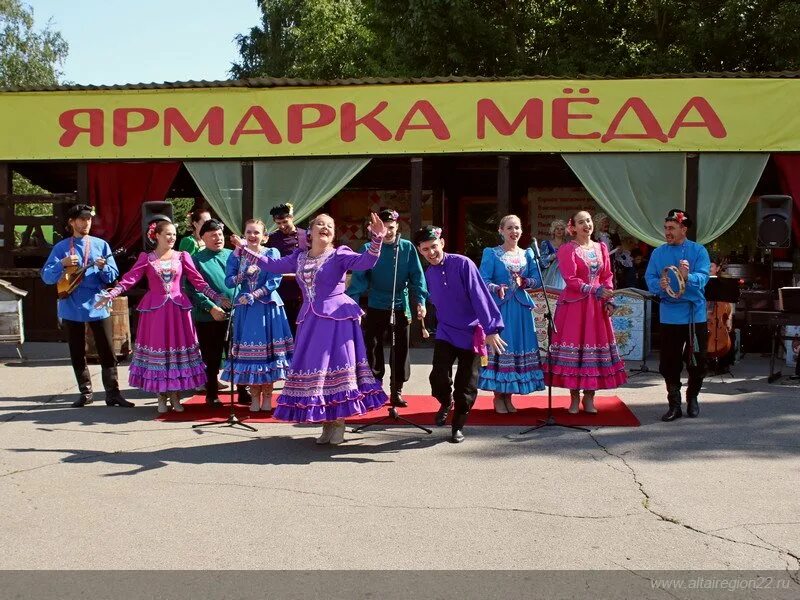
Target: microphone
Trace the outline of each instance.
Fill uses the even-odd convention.
[[[539,246],[538,241],[536,237],[533,238],[533,243],[532,247],[534,254],[537,259],[537,260],[541,260],[541,258]]]

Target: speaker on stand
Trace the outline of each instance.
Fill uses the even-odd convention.
[[[769,290],[772,291],[773,284],[774,264],[773,249],[789,248],[791,241],[791,214],[793,202],[791,196],[781,195],[766,195],[758,198],[756,217],[757,217],[757,246],[766,250],[770,259],[770,267]]]
[[[148,239],[147,234],[147,229],[152,222],[162,220],[173,222],[173,207],[172,203],[163,201],[150,201],[142,203],[142,209],[141,226],[143,247],[145,252],[151,252],[155,247],[155,243]]]

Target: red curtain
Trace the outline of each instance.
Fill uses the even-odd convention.
[[[123,246],[130,250],[141,246],[141,205],[146,201],[163,201],[167,195],[180,167],[180,162],[160,163],[92,163],[88,165],[89,195],[89,203],[95,207],[96,215],[93,221],[92,233],[107,240],[113,249]]]
[[[792,221],[792,227],[796,243],[800,243],[800,154],[793,154],[773,154],[772,156],[779,171],[783,193],[792,196],[793,200]]]

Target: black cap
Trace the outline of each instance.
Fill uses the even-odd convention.
[[[68,209],[67,214],[67,219],[90,218],[95,216],[94,208],[88,205],[84,204],[76,204]]]
[[[439,227],[429,225],[423,227],[414,234],[413,238],[415,246],[424,242],[436,240],[442,238],[442,229]]]
[[[399,214],[394,210],[385,208],[380,210],[378,214],[379,218],[384,222],[395,222],[399,220]]]
[[[689,215],[685,210],[681,209],[671,209],[665,218],[665,222],[672,221],[689,228],[692,226],[693,222]]]
[[[274,207],[270,210],[270,214],[273,219],[279,219],[294,215],[293,214],[293,205],[289,203],[284,203]]]
[[[201,227],[199,234],[202,237],[206,233],[210,231],[215,231],[224,229],[224,224],[220,221],[216,219],[212,218],[205,222]]]

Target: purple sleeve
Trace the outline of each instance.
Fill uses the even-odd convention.
[[[258,259],[259,265],[265,270],[271,273],[285,274],[288,273],[295,273],[297,266],[297,262],[299,250],[294,251],[293,253],[285,257],[279,258],[275,258],[269,254],[259,255],[244,247],[243,251],[247,252]]]
[[[107,292],[110,297],[114,298],[127,291],[140,280],[145,273],[148,264],[148,254],[142,252],[139,255],[135,264],[117,283],[118,284]]]
[[[366,270],[373,268],[379,259],[382,243],[382,237],[374,236],[365,252],[361,253],[357,253],[346,247],[341,247],[338,252],[340,264],[346,269],[359,271]]]
[[[487,335],[498,333],[502,330],[504,326],[500,312],[478,270],[469,259],[463,261],[462,275],[468,298],[480,324]]]

